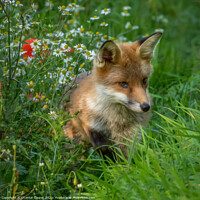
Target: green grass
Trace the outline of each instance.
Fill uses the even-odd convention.
[[[76,199],[80,197],[100,199],[147,199],[166,200],[171,199],[184,200],[189,199],[194,200],[200,198],[200,77],[199,35],[200,31],[199,14],[200,3],[196,1],[191,2],[184,0],[178,2],[161,0],[124,1],[98,0],[76,1],[76,3],[84,6],[85,10],[79,12],[78,17],[74,12],[69,16],[62,16],[59,12],[57,7],[63,5],[67,6],[69,2],[63,1],[53,2],[54,6],[51,10],[43,1],[34,2],[39,6],[36,13],[32,10],[30,1],[22,1],[23,7],[18,8],[11,6],[6,7],[7,17],[3,11],[2,0],[0,6],[0,20],[9,21],[0,25],[0,80],[1,84],[0,101],[0,198],[12,199],[16,197],[48,197],[52,199],[56,197],[69,197]],[[152,62],[154,66],[154,72],[151,77],[149,89],[152,95],[154,104],[153,109],[153,115],[149,124],[142,132],[143,140],[140,144],[133,142],[130,149],[134,150],[135,154],[130,153],[129,158],[114,162],[110,160],[105,161],[95,153],[83,148],[82,144],[75,144],[63,135],[62,128],[70,116],[59,108],[64,90],[68,83],[60,84],[58,78],[59,71],[68,70],[65,78],[70,80],[71,75],[75,76],[83,70],[90,70],[92,66],[91,62],[78,53],[68,53],[72,60],[66,68],[63,57],[55,57],[53,53],[54,45],[48,44],[50,55],[45,58],[38,53],[30,63],[19,64],[18,60],[24,56],[18,56],[19,45],[12,46],[15,39],[24,44],[27,39],[34,38],[40,39],[47,38],[46,34],[61,31],[66,34],[75,27],[69,23],[70,18],[76,23],[78,27],[83,26],[86,31],[92,31],[92,37],[86,35],[68,36],[72,41],[67,42],[71,48],[80,43],[84,44],[88,50],[96,49],[96,42],[102,40],[94,35],[97,31],[101,33],[118,39],[122,36],[126,37],[129,42],[143,37],[146,33],[151,34],[158,28],[164,29],[164,33]],[[88,24],[86,20],[95,15],[100,16],[99,12],[105,8],[111,8],[110,14]],[[40,22],[38,25],[31,25],[29,30],[24,30],[22,34],[16,23],[22,24],[28,19],[27,23],[34,21]],[[130,16],[123,18],[121,14],[123,6],[131,6]],[[135,30],[125,29],[125,25],[129,21],[133,26],[138,25],[139,29]],[[37,100],[37,93],[46,97],[35,103],[30,96],[31,92]],[[48,113],[54,110],[58,116],[54,121]],[[24,70],[25,74],[18,76],[13,76],[16,70]],[[54,37],[50,41],[63,40],[65,36]],[[22,13],[19,22],[15,19],[16,13]],[[99,26],[104,21],[110,25],[104,28]],[[31,80],[34,84],[33,91],[28,86]],[[82,188],[78,187],[77,183],[82,184]],[[85,64],[83,68],[79,68],[81,64]],[[9,25],[14,31],[9,31]],[[49,107],[43,110],[44,105]],[[73,66],[72,62],[77,62]],[[72,70],[68,69],[72,65]],[[20,31],[18,35],[14,34]]]

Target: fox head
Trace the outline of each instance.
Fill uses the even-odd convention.
[[[148,81],[151,74],[153,70],[151,63],[150,63],[156,46],[160,39],[162,34],[161,32],[157,32],[147,37],[132,43],[119,43],[117,44],[110,40],[106,41],[100,48],[94,61],[94,75],[95,73],[97,91],[101,94],[100,96],[105,100],[114,103],[121,104],[125,106],[129,109],[135,112],[140,113],[146,112],[150,110],[151,104],[150,96],[148,92]]]

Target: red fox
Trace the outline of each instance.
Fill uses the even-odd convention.
[[[94,147],[99,149],[103,155],[110,155],[110,150],[109,145],[116,145],[127,158],[127,140],[133,140],[139,125],[145,126],[149,120],[151,113],[151,99],[148,90],[148,80],[153,70],[152,66],[150,63],[156,46],[161,37],[162,33],[161,32],[157,32],[149,36],[131,43],[117,43],[117,44],[110,40],[104,42],[96,56],[93,63],[93,69],[91,74],[81,81],[77,89],[71,94],[70,101],[69,112],[72,114],[78,111],[77,117],[69,120],[64,128],[65,135],[75,140],[75,142],[79,142],[82,140],[89,141]],[[137,138],[138,140],[141,136],[139,134]]]

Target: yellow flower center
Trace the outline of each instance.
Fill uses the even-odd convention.
[[[84,64],[82,64],[81,63],[80,68],[83,68],[84,66]]]
[[[66,75],[66,70],[63,70],[62,73],[64,75]]]
[[[62,10],[66,8],[66,6],[62,5],[61,8]]]
[[[85,54],[90,55],[90,52],[88,51],[85,52],[87,53]]]
[[[107,12],[108,11],[106,7],[104,10],[104,12]]]
[[[68,49],[68,45],[65,45],[64,48],[67,49]]]
[[[70,65],[69,70],[69,71],[73,71],[71,70],[73,69]]]
[[[35,87],[34,86],[33,80],[32,82],[31,80],[28,87],[31,88]]]
[[[83,50],[86,50],[86,47],[82,47]]]
[[[83,33],[85,29],[83,28],[81,28],[80,32]]]
[[[35,46],[39,44],[37,43],[39,42],[35,41],[33,43]]]
[[[106,35],[104,35],[103,38],[106,39],[109,37]]]
[[[20,3],[20,1],[17,1],[16,4],[19,5]]]
[[[77,48],[81,48],[81,44],[79,44],[78,43]]]

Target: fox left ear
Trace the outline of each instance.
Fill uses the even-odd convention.
[[[100,48],[96,58],[97,60],[97,67],[102,67],[104,66],[106,62],[112,63],[116,63],[121,56],[121,51],[117,45],[111,40],[107,40],[109,41],[104,42]]]
[[[153,34],[138,41],[139,45],[138,51],[139,55],[142,59],[150,60],[152,59],[155,48],[159,41],[162,35],[162,32],[157,32]]]

